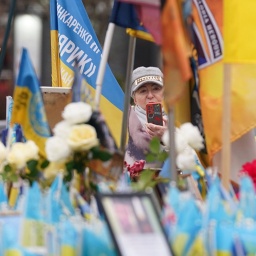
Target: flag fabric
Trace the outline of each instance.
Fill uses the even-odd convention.
[[[161,32],[161,22],[160,15],[161,17],[160,6],[160,0],[119,0],[119,2],[129,3],[134,5],[141,22],[148,32],[153,36],[155,43],[160,45],[162,41]]]
[[[190,87],[190,116],[191,120],[190,120],[193,125],[198,127],[200,133],[204,140],[203,142],[204,146],[198,153],[198,155],[200,159],[204,166],[209,166],[209,163],[207,151],[205,137],[204,126],[202,116],[201,105],[199,93],[200,89],[199,83],[198,68],[197,63],[193,55],[190,58],[192,72],[193,74],[193,79],[191,79]]]
[[[69,1],[71,0],[51,0],[50,3],[51,29],[51,44],[52,66],[52,86],[71,87],[73,83],[74,75],[74,67],[76,62],[83,77],[89,85],[92,95],[95,96],[96,81],[100,63],[101,61],[102,50],[83,4],[81,0]],[[102,94],[100,100],[100,109],[108,124],[118,144],[121,136],[121,124],[124,99],[124,94],[111,71],[109,66],[107,65],[102,87]]]
[[[39,147],[39,151],[42,156],[45,156],[45,143],[47,138],[50,137],[50,131],[46,116],[44,109],[44,105],[41,93],[39,82],[34,69],[30,60],[28,52],[26,49],[23,49],[21,59],[20,68],[17,80],[14,91],[14,95],[13,99],[14,101],[11,119],[12,124],[19,123],[22,127],[25,138],[29,140],[33,140],[37,145]]]
[[[253,1],[246,1],[243,5],[238,1],[224,1],[193,0],[193,16],[194,22],[193,26],[194,32],[195,47],[197,51],[199,72],[200,88],[200,98],[205,134],[207,149],[210,160],[222,148],[222,106],[224,66],[224,62],[231,64],[231,83],[232,87],[231,92],[231,142],[235,141],[255,127],[256,119],[256,114],[254,110],[256,106],[255,97],[255,89],[256,75],[255,70],[256,52],[253,38],[256,37],[254,26],[256,19],[254,12],[256,5]],[[224,34],[224,43],[225,49],[223,47],[223,32]],[[225,58],[223,63],[223,53],[225,51]]]
[[[83,77],[79,70],[79,69],[76,64],[75,66],[74,73],[74,78],[72,88],[72,102],[81,102],[79,101],[85,102],[93,106],[94,102],[90,89],[90,86]]]
[[[223,12],[224,20],[223,29],[225,49],[224,54],[224,63],[242,63],[246,64],[250,63],[255,64],[256,62],[256,46],[255,48],[256,33],[254,29],[256,20],[255,14],[256,2],[251,0],[246,0],[243,5],[237,0],[224,0],[224,14]]]
[[[188,84],[189,80],[192,76],[189,59],[189,54],[188,41],[187,41],[182,23],[180,8],[176,0],[167,0],[163,6],[161,23],[162,21],[162,50],[164,67],[163,68],[165,80],[164,83],[164,87],[165,101],[167,105],[173,107],[176,102],[182,97]]]
[[[134,4],[122,2],[115,0],[113,6],[111,15],[110,20],[110,22],[127,29],[127,33],[131,36],[146,40],[153,42],[154,42],[154,39],[152,35],[145,27],[142,23],[139,15],[135,5]]]

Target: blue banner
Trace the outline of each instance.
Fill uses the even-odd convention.
[[[102,49],[90,21],[85,9],[81,0],[50,0],[51,23],[52,77],[52,86],[71,87],[73,83],[74,75],[74,68],[76,64],[80,72],[90,87],[92,95],[95,95],[96,83],[97,76],[102,55]],[[121,88],[117,82],[109,66],[107,64],[102,86],[102,96],[100,100],[100,108],[109,126],[111,131],[119,141],[121,133],[121,124],[124,101],[124,94]]]

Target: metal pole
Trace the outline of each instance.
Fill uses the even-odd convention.
[[[125,150],[127,133],[128,121],[128,115],[129,111],[130,103],[131,85],[130,87],[131,81],[131,75],[133,70],[134,64],[135,52],[136,42],[136,38],[131,36],[130,35],[129,44],[128,56],[127,65],[126,75],[125,90],[125,100],[124,107],[123,118],[122,127],[120,148],[121,152],[124,152]]]
[[[101,92],[102,86],[103,81],[106,67],[110,49],[114,31],[115,25],[114,23],[109,23],[107,31],[102,54],[102,58],[100,64],[96,82],[96,86],[95,103],[95,107],[97,111],[99,109]]]
[[[175,182],[177,182],[177,178],[176,161],[176,154],[175,135],[175,123],[174,110],[173,108],[169,108],[168,111],[168,122],[169,140],[170,149],[169,153],[170,167],[171,180]]]

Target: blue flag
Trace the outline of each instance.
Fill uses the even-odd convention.
[[[26,139],[32,140],[36,143],[39,148],[41,155],[45,156],[45,144],[46,140],[50,135],[50,131],[45,112],[44,107],[42,96],[38,79],[29,57],[28,51],[25,49],[23,49],[18,77],[14,91],[14,95],[13,99],[14,101],[11,119],[11,124],[17,123],[21,125],[24,134]]]
[[[88,16],[81,0],[76,0],[72,1],[68,0],[50,0],[51,30],[52,82],[52,86],[71,87],[73,83],[75,62],[80,72],[90,87],[92,95],[95,95],[96,81],[100,63],[101,61],[102,50]],[[100,109],[108,124],[112,133],[115,137],[116,141],[119,142],[121,135],[121,124],[124,99],[124,94],[111,71],[109,66],[107,65],[102,87],[102,95],[100,101]]]
[[[142,39],[154,42],[154,40],[152,36],[142,24],[141,26],[141,21],[139,17],[138,13],[134,4],[120,2],[116,0],[114,2],[110,19],[110,23],[111,22],[121,27],[126,28],[127,28],[127,33],[132,36]]]

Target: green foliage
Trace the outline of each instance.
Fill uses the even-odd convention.
[[[44,159],[39,159],[41,160],[31,160],[27,161],[26,166],[26,167],[20,170],[18,170],[13,166],[9,164],[6,164],[3,169],[3,171],[1,174],[3,181],[8,182],[14,182],[18,181],[19,177],[23,179],[24,179],[28,180],[31,185],[34,181],[39,181],[42,176],[41,171],[47,167],[48,167],[49,163],[50,162]]]
[[[144,169],[140,174],[137,181],[131,183],[132,189],[136,191],[143,191],[150,187],[152,188],[156,186],[159,183],[165,183],[169,182],[169,179],[164,178],[157,176],[157,174],[155,170],[149,169]]]
[[[150,141],[149,150],[149,151],[146,156],[146,161],[149,162],[156,162],[156,161],[160,162],[164,162],[168,157],[168,153],[166,151],[162,150],[161,146],[161,142],[160,142],[159,138],[155,137]]]
[[[18,179],[18,175],[12,167],[12,166],[8,164],[9,165],[4,166],[4,169],[2,173],[1,174],[3,180],[5,181],[7,180],[11,182],[16,182]]]
[[[44,169],[48,167],[50,163],[49,161],[45,159],[45,160],[42,161],[41,166],[40,164],[41,169]]]
[[[157,185],[159,183],[167,183],[171,180],[158,176],[158,171],[160,170],[148,169],[150,168],[143,170],[138,177],[136,181],[131,184],[132,188],[137,191],[142,191],[149,187],[153,187]],[[160,139],[156,137],[154,137],[150,142],[149,146],[149,150],[146,156],[146,162],[164,162],[168,157],[168,153],[162,149]]]
[[[7,173],[12,171],[12,169],[11,165],[8,164],[4,166],[4,172],[6,172]]]
[[[94,147],[90,150],[92,155],[91,158],[94,159],[98,159],[104,162],[110,160],[112,158],[112,154],[111,154],[107,151],[102,149],[99,147]]]
[[[40,179],[41,167],[40,161],[36,160],[30,160],[25,164],[27,165],[27,169],[26,169],[20,174],[21,178],[28,180],[31,185],[34,181],[38,181]]]

